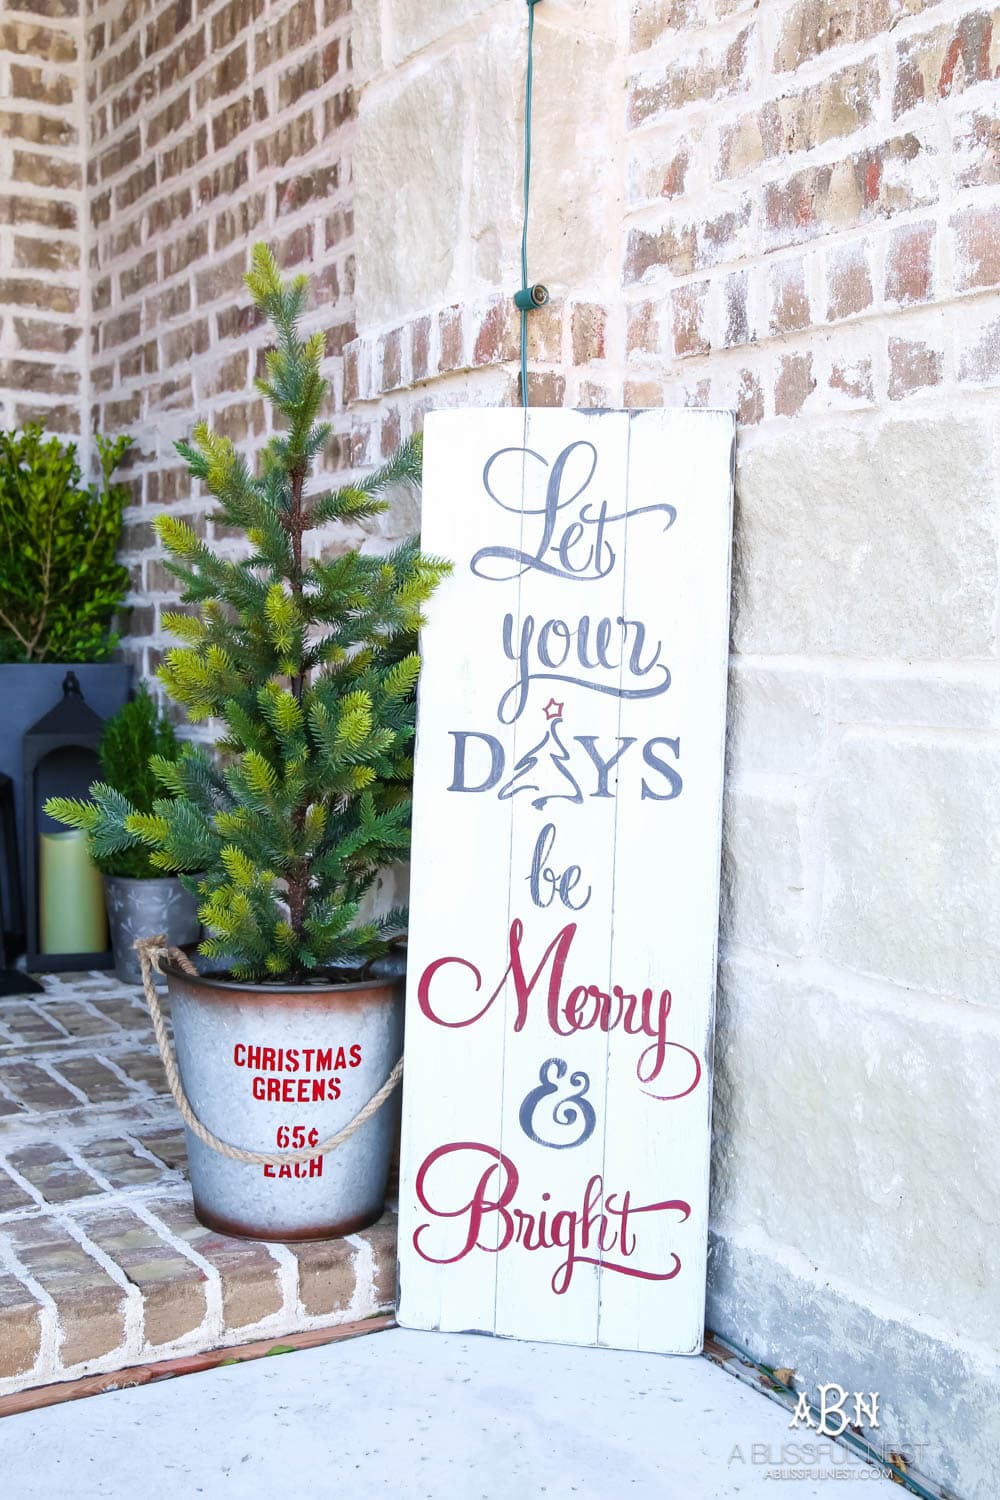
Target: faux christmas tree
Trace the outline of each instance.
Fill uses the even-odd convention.
[[[266,446],[256,476],[230,442],[201,423],[178,451],[218,503],[212,520],[246,534],[251,554],[238,562],[217,555],[183,520],[161,515],[156,527],[192,613],[165,614],[163,623],[184,643],[168,652],[158,675],[193,721],[222,720],[217,758],[201,745],[188,744],[176,763],[156,756],[150,762],[166,793],[148,813],[137,812],[113,787],[94,785],[90,804],[54,798],[47,810],[67,824],[89,830],[96,854],[143,844],[159,871],[204,871],[197,881],[187,877],[209,935],[200,952],[228,965],[235,978],[295,983],[314,970],[351,969],[379,955],[406,923],[403,910],[362,921],[359,904],[381,870],[407,854],[420,612],[448,565],[421,554],[416,538],[381,556],[350,550],[324,560],[310,553],[305,538],[328,523],[357,524],[386,509],[391,487],[421,477],[420,443],[412,439],[368,479],[320,494],[309,494],[312,466],[331,438],[331,427],[318,419],[329,389],[320,371],[325,335],[299,335],[309,289],[305,276],[283,283],[268,247],[257,245],[245,283],[276,333],[259,386],[283,431]]]

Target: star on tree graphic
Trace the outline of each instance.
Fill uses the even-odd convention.
[[[509,800],[521,792],[541,792],[541,771],[537,771],[538,780],[528,780],[535,773],[543,754],[547,752],[548,764],[572,790],[551,791],[532,798],[531,805],[540,810],[553,800],[563,800],[576,804],[582,803],[583,797],[580,787],[570,767],[571,756],[563,741],[560,731],[565,704],[550,699],[543,709],[548,726],[544,736],[517,760],[511,776],[497,793],[499,800]]]

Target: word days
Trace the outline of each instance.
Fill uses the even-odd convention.
[[[554,1295],[569,1292],[576,1267],[584,1265],[648,1281],[669,1282],[680,1272],[681,1259],[671,1251],[666,1264],[659,1267],[642,1264],[639,1242],[644,1216],[675,1214],[681,1224],[690,1216],[691,1205],[680,1198],[635,1204],[630,1191],[606,1193],[601,1175],[591,1175],[578,1206],[556,1207],[551,1191],[541,1192],[542,1207],[528,1210],[515,1202],[521,1178],[513,1161],[495,1148],[475,1142],[456,1142],[433,1149],[420,1167],[415,1184],[419,1206],[436,1219],[454,1222],[462,1239],[452,1254],[434,1255],[424,1246],[434,1231],[432,1224],[419,1224],[413,1235],[414,1247],[423,1260],[438,1264],[455,1264],[477,1250],[498,1254],[515,1245],[528,1253],[561,1249],[567,1253],[552,1274],[550,1285]],[[456,1182],[472,1184],[456,1191]]]
[[[626,1034],[651,1038],[636,1061],[636,1076],[648,1096],[663,1101],[687,1097],[699,1084],[702,1074],[701,1060],[692,1049],[668,1039],[668,1025],[672,1004],[671,991],[645,988],[640,992],[626,992],[620,984],[611,984],[607,990],[593,982],[576,982],[567,987],[565,979],[578,924],[567,923],[548,944],[529,977],[522,953],[525,926],[515,917],[509,929],[507,967],[486,999],[480,1003],[477,999],[483,989],[482,971],[470,960],[459,956],[442,956],[426,966],[418,982],[417,997],[421,1013],[428,1020],[442,1027],[463,1028],[480,1021],[503,993],[508,980],[512,982],[516,1005],[513,1032],[522,1032],[529,1018],[529,1002],[546,969],[549,973],[546,994],[547,1022],[552,1033],[563,1037],[595,1028],[606,1034],[619,1028]],[[464,970],[472,983],[443,985],[440,978],[445,971]]]

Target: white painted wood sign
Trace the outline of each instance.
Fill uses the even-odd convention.
[[[446,410],[427,417],[422,535],[425,550],[451,558],[455,572],[433,599],[423,637],[415,782],[399,1243],[401,1325],[674,1353],[697,1353],[703,1336],[709,1168],[711,1032],[715,980],[728,635],[734,417],[721,411]]]

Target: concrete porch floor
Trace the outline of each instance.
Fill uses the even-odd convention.
[[[686,1359],[393,1330],[388,1332],[6,1418],[0,1424],[6,1491],[20,1500],[49,1500],[72,1493],[74,1500],[127,1500],[149,1491],[168,1500],[258,1500],[265,1495],[448,1500],[623,1500],[712,1500],[772,1494],[776,1478],[803,1500],[829,1498],[832,1485],[881,1476],[827,1442],[825,1460],[804,1466],[787,1452],[801,1437],[788,1429],[789,1413],[702,1358]]]
[[[45,994],[0,998],[0,1395],[181,1355],[349,1322],[392,1308],[395,1291],[395,1218],[388,1215],[372,1229],[346,1239],[287,1247],[233,1239],[205,1230],[193,1217],[185,1171],[184,1135],[164,1076],[141,993],[104,973],[44,976]]]

